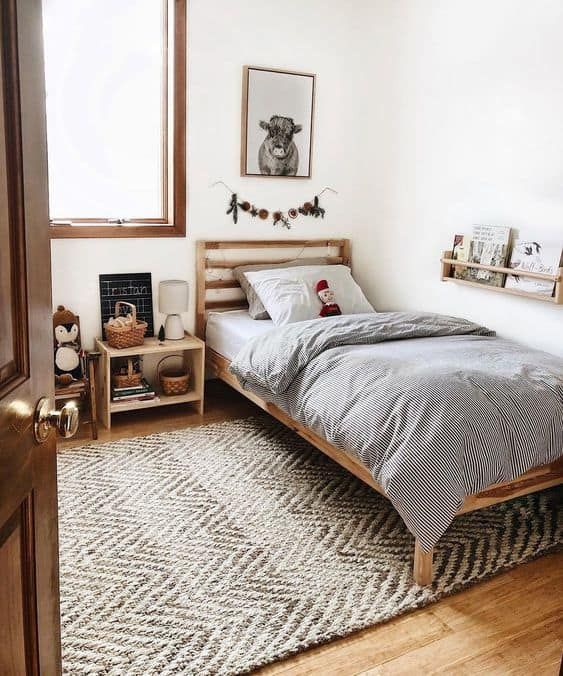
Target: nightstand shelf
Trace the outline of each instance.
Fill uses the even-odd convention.
[[[183,339],[177,340],[160,341],[156,338],[147,338],[142,346],[123,349],[110,348],[106,341],[96,340],[96,347],[102,354],[100,367],[98,371],[98,409],[100,420],[106,428],[110,429],[112,415],[116,413],[184,403],[194,403],[199,413],[203,415],[204,394],[205,342],[187,333]],[[153,387],[157,397],[151,400],[111,401],[111,385],[112,359],[131,357],[140,355],[143,359],[143,375]],[[186,394],[169,396],[162,393],[157,377],[157,368],[159,362],[164,356],[177,355],[190,370],[191,374],[190,390]]]

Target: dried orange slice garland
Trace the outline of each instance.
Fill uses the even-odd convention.
[[[299,215],[325,218],[325,209],[320,206],[319,201],[319,196],[315,196],[312,201],[304,202],[300,207],[292,207],[285,211],[278,210],[270,211],[267,209],[257,207],[247,200],[239,201],[237,193],[232,193],[227,215],[231,215],[235,224],[238,222],[238,215],[239,209],[247,213],[252,217],[257,217],[265,221],[270,215],[274,226],[280,226],[289,229],[291,228],[290,219],[296,219]]]

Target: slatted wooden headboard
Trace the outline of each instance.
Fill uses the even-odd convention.
[[[258,240],[236,241],[215,241],[203,240],[197,242],[196,263],[196,335],[204,340],[208,311],[247,308],[248,304],[237,281],[232,276],[233,268],[242,265],[285,262],[301,257],[325,258],[328,263],[351,265],[350,239],[314,239],[312,240]],[[304,253],[306,249],[315,249],[326,250],[321,253],[310,251]],[[212,292],[212,297],[208,297],[208,291]]]

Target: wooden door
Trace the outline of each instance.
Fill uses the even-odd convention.
[[[53,397],[53,366],[51,329],[50,268],[44,85],[40,0],[1,0],[0,5],[0,308],[0,674],[14,676],[21,674],[56,674],[60,672],[59,592],[55,440],[52,432],[41,445],[34,438],[34,411],[37,401],[43,396]]]

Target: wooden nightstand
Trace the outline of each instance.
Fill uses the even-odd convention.
[[[187,333],[183,339],[177,340],[160,341],[155,337],[146,338],[143,345],[125,349],[117,349],[108,346],[107,342],[97,339],[95,348],[101,352],[101,360],[98,371],[98,380],[97,395],[99,419],[106,428],[111,428],[111,417],[115,413],[181,403],[194,403],[199,413],[203,415],[204,397],[205,342]],[[158,397],[152,400],[115,402],[111,400],[111,363],[113,359],[134,356],[141,356],[143,360],[143,374],[156,391]],[[177,355],[182,357],[185,365],[190,368],[191,374],[190,389],[186,394],[169,396],[163,394],[158,381],[156,371],[158,363],[163,357],[169,355]]]

